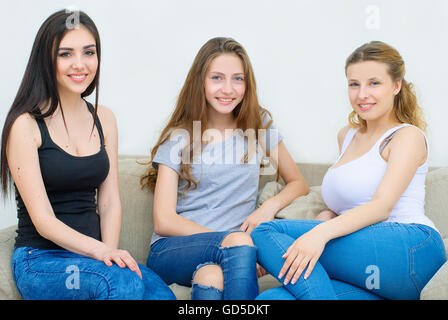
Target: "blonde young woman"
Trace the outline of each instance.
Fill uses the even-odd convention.
[[[404,79],[405,71],[404,63],[399,53],[392,47],[382,42],[374,41],[358,48],[346,59],[346,70],[349,97],[353,110],[349,117],[349,124],[338,132],[340,155],[337,161],[327,172],[322,183],[322,195],[330,211],[321,212],[316,221],[294,220],[270,222],[261,225],[252,232],[252,237],[259,250],[260,263],[268,272],[277,277],[283,282],[283,286],[263,292],[258,299],[418,299],[422,289],[446,259],[442,240],[438,231],[424,213],[425,179],[428,167],[428,145],[424,132],[425,124],[411,84]]]
[[[197,54],[178,99],[176,107],[151,154],[152,166],[142,180],[143,185],[154,191],[154,230],[147,265],[161,276],[168,284],[175,283],[192,287],[192,299],[253,299],[258,295],[257,268],[257,253],[249,234],[261,222],[272,220],[277,212],[298,196],[308,192],[308,187],[272,124],[268,112],[259,106],[257,97],[254,74],[247,53],[239,43],[229,38],[214,38],[205,43]],[[286,184],[282,192],[256,210],[256,202],[261,160],[265,152],[273,156],[273,160]]]

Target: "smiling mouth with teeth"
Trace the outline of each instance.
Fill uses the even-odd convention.
[[[373,103],[369,104],[359,104],[359,106],[362,111],[366,111],[372,108],[375,104]]]
[[[72,75],[68,75],[73,81],[78,82],[82,82],[86,79],[87,79],[88,74],[87,76],[87,74],[70,74]]]

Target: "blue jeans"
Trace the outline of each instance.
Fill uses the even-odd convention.
[[[389,299],[419,299],[420,293],[426,284],[442,265],[446,261],[444,245],[439,233],[430,227],[418,224],[409,224],[382,222],[367,227],[348,235],[329,241],[309,277],[304,281],[304,270],[296,283],[269,290],[261,294],[257,299],[272,299],[276,296],[281,299],[342,299],[374,299],[378,297]],[[251,234],[253,240],[258,249],[259,262],[268,272],[277,277],[285,260],[282,256],[293,242],[299,237],[323,221],[305,220],[277,220],[259,225]]]
[[[184,236],[173,236],[156,241],[151,247],[147,262],[147,266],[153,270],[168,284],[175,283],[185,286],[192,287],[192,300],[253,300],[258,294],[258,280],[256,271],[257,253],[255,247],[247,245],[228,247],[221,247],[222,240],[232,232],[210,232]],[[224,289],[221,290],[212,286],[205,286],[192,281],[197,270],[208,264],[219,265],[223,271],[224,283]]]
[[[12,258],[12,267],[13,275],[18,291],[24,299],[43,300],[147,300],[176,300],[175,296],[165,283],[152,271],[147,267],[139,265],[142,275],[142,279],[134,272],[127,268],[121,268],[115,264],[109,267],[104,262],[96,260],[64,250],[47,250],[28,247],[19,247],[14,250]]]

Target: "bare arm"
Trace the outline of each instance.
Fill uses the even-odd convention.
[[[88,257],[102,261],[110,267],[113,261],[123,268],[127,266],[141,277],[141,273],[135,260],[131,257],[127,251],[119,250],[93,238],[85,235],[71,228],[56,218],[45,189],[40,169],[38,153],[38,149],[41,143],[40,133],[36,121],[28,114],[22,114],[14,123],[11,129],[7,144],[7,158],[12,177],[23,200],[33,224],[40,235],[67,250]]]
[[[153,209],[154,225],[154,231],[161,236],[183,236],[212,231],[176,213],[178,182],[178,173],[171,168],[165,165],[159,164],[158,169],[158,173],[154,195],[154,205]]]
[[[109,159],[110,167],[108,175],[99,188],[98,193],[98,209],[101,220],[101,231],[102,241],[111,248],[117,249],[121,230],[122,215],[122,211],[119,191],[118,170],[118,134],[116,120],[113,112],[105,107],[99,106],[98,111],[102,126],[105,140],[105,147]]]
[[[285,183],[285,187],[276,195],[266,201],[244,221],[240,229],[249,233],[259,224],[263,222],[273,220],[278,211],[290,204],[293,200],[299,196],[304,195],[309,193],[309,188],[298,168],[283,142],[280,142],[271,152],[272,156],[271,160],[273,164],[279,171],[279,173]]]
[[[386,220],[389,216],[391,211],[411,181],[418,167],[425,161],[427,154],[425,140],[419,130],[413,127],[406,127],[397,132],[390,143],[390,152],[387,161],[388,165],[384,176],[374,194],[370,202],[347,211],[341,215],[318,225],[297,239],[288,249],[284,256],[286,260],[279,275],[279,279],[288,272],[285,278],[285,284],[291,280],[294,284],[309,263],[304,279],[311,273],[327,242],[331,240],[357,231],[370,225]]]
[[[389,216],[391,211],[413,178],[417,169],[426,160],[426,145],[424,137],[417,128],[409,127],[405,127],[398,131],[390,143],[390,151],[387,168],[384,176],[373,196],[370,202],[358,207],[352,209],[337,217],[318,226],[321,231],[325,234],[328,240],[352,233],[365,227],[386,220]]]
[[[40,133],[36,121],[28,114],[22,114],[14,123],[11,129],[7,144],[7,158],[12,177],[23,200],[32,221],[36,229],[41,236],[70,251],[93,258],[98,256],[98,248],[103,248],[104,244],[97,240],[82,234],[69,227],[56,218],[48,198],[43,181],[39,164],[39,159],[37,150],[41,143]]]

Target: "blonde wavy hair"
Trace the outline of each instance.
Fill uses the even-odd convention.
[[[418,103],[413,84],[404,79],[405,71],[405,65],[401,56],[397,50],[391,46],[381,41],[372,41],[361,46],[354,51],[346,60],[345,69],[346,75],[348,66],[355,63],[366,61],[374,61],[383,63],[388,66],[388,72],[393,81],[403,80],[400,92],[395,96],[393,108],[394,113],[399,122],[411,124],[425,131],[426,129],[426,123],[424,119],[422,111]],[[348,119],[350,126],[357,128],[366,128],[366,121],[360,118],[356,112],[352,111],[349,115]]]

